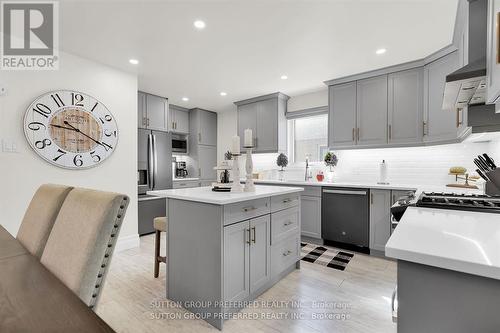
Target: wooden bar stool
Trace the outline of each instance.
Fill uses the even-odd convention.
[[[167,217],[156,217],[153,222],[155,231],[155,254],[154,273],[154,277],[158,279],[159,273],[159,266],[160,262],[166,263],[166,257],[164,256],[160,256],[160,246],[161,232],[166,232],[167,230]]]

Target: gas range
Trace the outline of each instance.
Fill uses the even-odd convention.
[[[441,193],[433,192],[423,192],[419,198],[415,205],[419,207],[437,208],[485,212],[496,213],[500,213],[500,197],[494,197],[486,195],[472,194],[460,194],[439,192]]]
[[[493,196],[474,194],[463,194],[440,192],[423,192],[418,199],[411,196],[404,198],[400,198],[391,208],[391,212],[393,216],[393,224],[399,222],[404,213],[409,206],[414,206],[418,207],[444,209],[471,211],[494,213],[500,213],[500,196]]]

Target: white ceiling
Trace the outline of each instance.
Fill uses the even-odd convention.
[[[96,2],[88,1],[63,1],[60,6],[60,24],[61,45],[63,50],[131,72],[138,72],[140,90],[168,97],[172,103],[190,107],[196,106],[218,111],[229,109],[234,101],[279,91],[292,96],[324,88],[322,81],[421,58],[451,43],[458,0],[408,0],[254,1],[100,1]],[[195,19],[206,21],[206,29],[199,31],[192,26]],[[136,66],[129,64],[129,58],[137,58],[141,63]],[[375,54],[375,50],[382,47],[388,52],[380,56]],[[286,74],[289,80],[280,80],[281,74]],[[189,97],[189,102],[182,102],[183,95]],[[222,91],[228,92],[224,98],[218,94]]]

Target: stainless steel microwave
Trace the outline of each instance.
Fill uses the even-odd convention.
[[[188,143],[187,136],[185,135],[181,135],[173,134],[172,137],[172,153],[183,154],[187,154],[188,152]]]

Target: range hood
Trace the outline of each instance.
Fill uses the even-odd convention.
[[[487,27],[487,10],[488,0],[469,0],[468,38],[469,42],[468,49],[468,64],[452,73],[447,75],[444,95],[443,106],[443,110],[454,110],[458,108],[463,108],[469,105],[480,105],[485,103],[486,97],[486,57]]]

